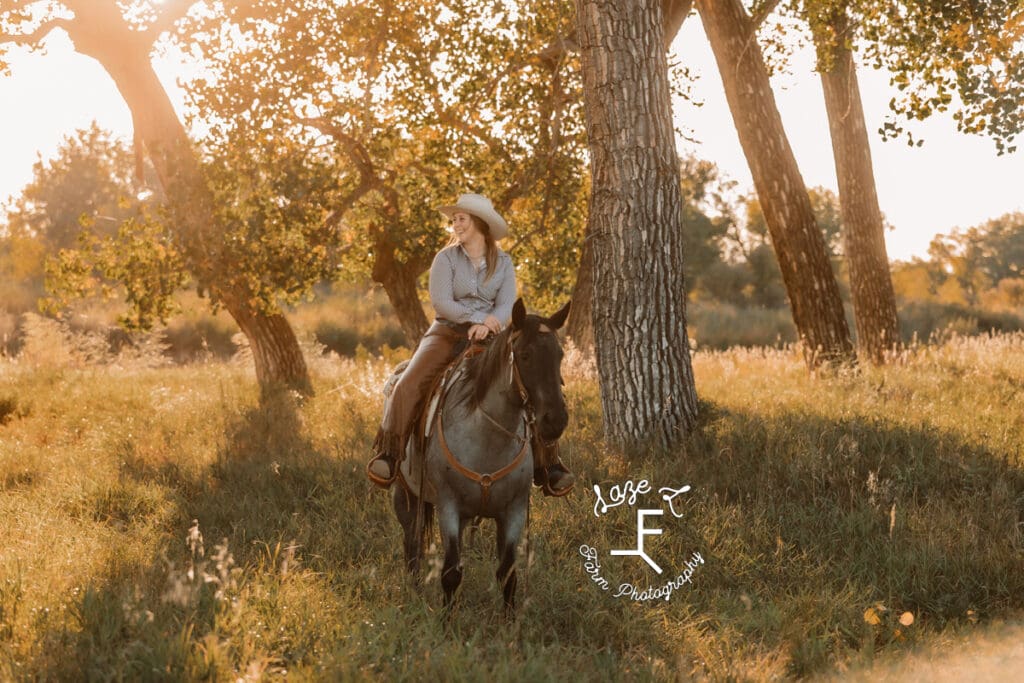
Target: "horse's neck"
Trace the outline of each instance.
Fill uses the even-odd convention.
[[[478,408],[510,430],[516,427],[522,411],[522,403],[514,386],[511,374],[511,364],[506,354],[500,363],[498,372],[493,376],[487,389],[479,404]]]

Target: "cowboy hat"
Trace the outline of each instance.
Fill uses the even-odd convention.
[[[491,201],[484,195],[468,193],[460,195],[456,204],[439,207],[439,211],[451,219],[456,212],[464,212],[482,219],[488,226],[492,236],[496,241],[508,236],[508,226],[505,220],[496,212]]]

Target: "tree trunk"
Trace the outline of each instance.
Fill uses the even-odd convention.
[[[294,390],[306,396],[314,394],[305,363],[293,331],[286,318],[279,313],[269,314],[254,311],[247,303],[238,301],[233,297],[224,296],[225,308],[238,324],[249,343],[261,392],[261,398],[266,399],[282,390]]]
[[[830,263],[822,232],[815,220],[808,194],[779,115],[760,47],[756,40],[755,28],[739,0],[697,0],[696,5],[716,59],[733,119],[754,181],[789,298],[796,328],[804,345],[805,358],[812,369],[822,362],[854,361],[853,348],[837,282]]]
[[[606,439],[630,452],[648,446],[671,449],[692,429],[698,411],[686,329],[681,222],[682,206],[663,37],[662,12],[660,0],[576,0],[592,183],[588,228],[592,243],[594,286],[592,305],[594,336],[601,389]]]
[[[383,286],[390,302],[398,317],[401,326],[411,348],[416,347],[429,325],[418,295],[417,281],[424,268],[418,263],[399,264],[394,257],[396,247],[380,235],[375,245],[372,278]]]
[[[592,322],[593,276],[592,242],[588,229],[584,237],[579,265],[577,271],[577,277],[572,294],[572,305],[567,323],[566,334],[573,342],[577,349],[589,353],[593,351],[594,339]]]
[[[898,315],[884,238],[884,227],[877,197],[870,150],[853,54],[847,46],[846,18],[839,15],[832,25],[837,38],[834,46],[830,47],[817,35],[818,51],[830,68],[821,72],[825,103],[828,116],[840,197],[844,251],[849,267],[851,291],[859,347],[862,354],[876,363],[884,362],[885,354],[900,343]]]
[[[594,342],[593,327],[591,317],[591,303],[593,295],[593,279],[592,250],[589,230],[584,238],[577,274],[577,279],[573,289],[572,298],[573,303],[566,326],[566,333],[578,349],[588,353],[593,352]],[[693,7],[693,0],[662,0],[663,28],[663,48],[669,50],[674,39]]]
[[[213,212],[213,197],[204,180],[201,167],[185,131],[152,67],[149,57],[150,46],[142,35],[128,28],[115,2],[76,4],[74,27],[68,31],[78,51],[97,60],[111,76],[131,111],[136,139],[141,141],[154,166],[171,210],[178,238],[197,284],[223,303],[249,341],[262,394],[273,388],[284,387],[311,394],[312,388],[305,362],[293,330],[280,312],[265,313],[250,304],[250,292],[243,279],[224,257],[223,240]]]

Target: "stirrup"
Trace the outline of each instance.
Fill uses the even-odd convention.
[[[575,476],[559,462],[549,467],[539,467],[535,472],[534,482],[541,488],[545,496],[550,497],[562,497],[571,492],[575,485]],[[555,469],[565,472],[571,479],[570,485],[557,489],[552,488],[550,481],[550,471]]]
[[[396,459],[387,455],[388,454],[382,452],[377,454],[367,463],[366,470],[367,475],[371,482],[382,488],[389,488],[397,478],[400,469],[400,465]],[[372,471],[373,465],[379,461],[388,463],[391,472],[390,477],[385,478],[377,474]]]

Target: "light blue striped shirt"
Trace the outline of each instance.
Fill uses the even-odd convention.
[[[499,248],[496,268],[491,278],[487,279],[486,263],[479,267],[474,264],[460,243],[443,248],[435,257],[430,270],[429,283],[430,300],[438,317],[456,323],[482,324],[488,315],[493,315],[504,325],[509,322],[516,295],[515,271],[510,257]]]

